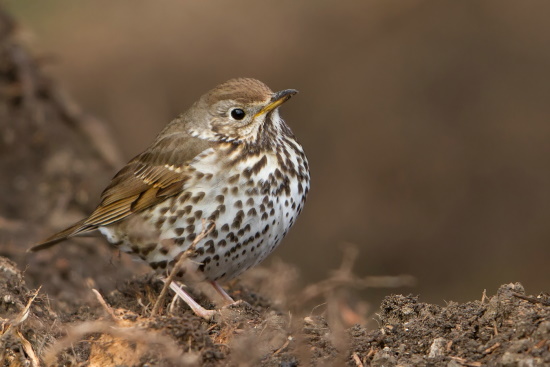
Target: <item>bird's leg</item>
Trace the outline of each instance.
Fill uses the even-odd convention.
[[[215,315],[217,311],[213,310],[207,310],[200,305],[188,294],[177,284],[174,282],[170,282],[170,288],[191,308],[195,313],[195,314],[209,321]]]
[[[210,283],[212,286],[216,291],[218,293],[223,297],[225,305],[227,306],[228,305],[235,303],[235,302],[229,294],[215,281],[211,281]]]

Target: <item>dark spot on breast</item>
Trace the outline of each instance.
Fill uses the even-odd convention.
[[[196,234],[194,233],[192,233],[187,236],[187,240],[190,242],[194,241],[196,237]]]
[[[240,173],[239,175],[238,173],[228,178],[227,182],[230,184],[235,184],[239,178],[240,177]]]
[[[210,240],[205,243],[206,253],[214,254],[215,252],[214,240]]]
[[[229,231],[229,226],[227,223],[225,224],[221,227],[221,230],[225,232]]]
[[[187,233],[194,233],[195,229],[195,226],[194,225],[190,225],[185,228],[185,229]]]
[[[255,208],[250,209],[247,213],[247,216],[256,216],[257,214],[257,212]]]
[[[191,212],[193,208],[193,206],[192,205],[188,205],[183,209],[184,213],[184,214],[188,214],[191,213]]]
[[[224,247],[228,244],[227,243],[225,239],[223,239],[219,241],[218,244],[219,247]]]
[[[264,221],[268,219],[268,215],[267,213],[263,213],[261,219]]]
[[[246,202],[246,205],[249,206],[253,206],[254,204],[254,200],[253,198],[249,198]]]
[[[174,231],[177,236],[181,236],[184,232],[184,228],[175,228],[175,230]]]
[[[191,197],[191,193],[189,192],[187,192],[182,195],[180,195],[178,200],[180,204],[182,204],[186,202]]]
[[[218,232],[219,231],[215,229],[210,233],[210,237],[214,238],[215,239],[217,238],[219,234]]]
[[[218,210],[216,210],[207,218],[211,221],[216,221],[214,220],[218,219],[219,215],[220,215],[220,211]]]
[[[220,213],[223,213],[221,214],[225,213],[226,210],[226,206],[222,204],[218,206],[217,209]]]
[[[140,253],[146,256],[151,252],[157,247],[157,243],[150,243],[145,246],[140,248]]]
[[[199,210],[195,212],[194,215],[196,219],[198,219],[202,217],[203,211],[201,210]]]
[[[196,204],[200,201],[205,197],[205,192],[200,192],[196,194],[191,200],[194,204]]]
[[[223,204],[225,199],[225,196],[223,195],[217,195],[215,199],[218,203]]]
[[[159,212],[161,215],[165,215],[168,211],[169,209],[168,207],[164,207],[160,209]]]
[[[195,222],[195,218],[193,217],[188,217],[186,220],[187,224],[193,224]]]
[[[254,188],[248,188],[245,192],[247,196],[257,196],[259,193],[259,191],[257,187],[252,187]]]
[[[258,174],[261,170],[263,168],[267,165],[267,157],[264,155],[260,160],[253,165],[251,169],[254,174]]]
[[[237,195],[239,190],[240,189],[236,186],[235,186],[231,188],[231,192],[233,195]]]
[[[239,209],[240,209],[244,206],[243,205],[241,200],[237,200],[234,204],[235,207]]]

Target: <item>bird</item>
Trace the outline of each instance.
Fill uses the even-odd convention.
[[[178,263],[177,279],[209,282],[228,304],[235,302],[219,284],[235,277],[264,260],[281,242],[303,209],[310,187],[310,168],[304,150],[289,127],[280,116],[279,107],[298,92],[292,88],[274,93],[266,84],[254,78],[235,78],[217,86],[201,96],[189,109],[167,124],[147,149],[129,161],[113,178],[101,195],[98,206],[90,215],[32,247],[31,252],[45,249],[70,238],[98,231],[105,236],[110,244],[145,261],[161,276],[169,275]],[[201,317],[210,318],[216,310],[206,310],[181,288],[171,284],[171,288]],[[181,265],[178,261],[185,255],[186,259]]]

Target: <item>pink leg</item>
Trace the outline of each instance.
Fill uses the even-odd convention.
[[[213,310],[207,310],[200,305],[189,295],[174,282],[170,282],[170,287],[197,315],[207,320],[209,320],[215,315],[217,311]]]
[[[235,303],[231,296],[229,296],[221,286],[215,281],[211,281],[210,283],[217,292],[223,297],[225,301],[225,305],[227,305]]]

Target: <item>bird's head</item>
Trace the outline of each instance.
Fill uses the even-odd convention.
[[[205,94],[182,116],[189,133],[194,136],[210,141],[260,144],[271,135],[276,135],[290,131],[279,116],[278,107],[298,92],[292,89],[274,92],[263,83],[255,79],[247,78],[240,78],[230,80],[216,87]]]

